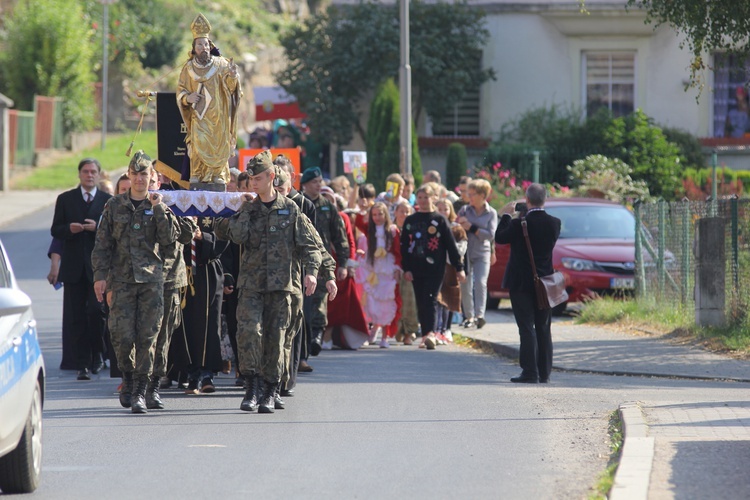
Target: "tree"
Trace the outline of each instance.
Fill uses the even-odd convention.
[[[688,47],[694,57],[691,66],[691,81],[693,85],[702,85],[700,74],[707,66],[703,58],[707,51],[719,50],[732,52],[742,56],[750,56],[750,46],[747,42],[750,31],[750,2],[733,0],[628,0],[627,5],[644,9],[647,15],[646,21],[652,23],[657,27],[663,24],[667,24],[677,31],[686,34]]]
[[[350,143],[354,130],[363,138],[366,134],[361,119],[360,105],[383,79],[397,76],[399,64],[399,22],[397,5],[360,3],[352,6],[332,7],[288,31],[281,39],[289,64],[277,76],[278,83],[288,92],[296,97],[302,109],[315,125],[314,134],[327,141],[342,144]],[[478,86],[495,76],[493,70],[480,68],[481,51],[490,34],[483,26],[484,13],[479,9],[471,8],[464,2],[427,4],[413,1],[410,5],[411,27],[411,59],[415,117],[417,121],[423,111],[438,120],[461,99],[465,88]]]
[[[16,5],[11,18],[7,21],[3,49],[0,53],[0,79],[5,85],[5,91],[19,109],[32,110],[35,95],[63,97],[63,117],[66,130],[85,130],[92,126],[95,113],[93,96],[92,47],[91,34],[87,17],[77,0],[49,0],[44,2],[20,2]]]
[[[367,149],[368,173],[367,180],[379,190],[385,189],[385,178],[392,173],[398,173],[400,169],[400,135],[399,96],[398,89],[393,79],[388,78],[380,84],[371,103],[366,139]],[[421,163],[416,142],[416,135],[412,127],[412,173],[418,186],[422,179]]]
[[[467,175],[467,154],[465,145],[461,143],[450,143],[448,149],[446,163],[446,186],[450,189],[452,189],[458,185],[461,177]]]

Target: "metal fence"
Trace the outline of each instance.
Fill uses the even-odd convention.
[[[746,305],[750,304],[750,199],[733,198],[712,201],[692,201],[641,203],[635,205],[636,227],[640,228],[636,235],[636,289],[639,297],[649,298],[667,306],[681,304],[687,312],[696,310],[694,289],[696,270],[696,229],[698,220],[707,217],[717,217],[723,220],[725,235],[725,259],[726,309],[727,319],[738,318],[745,314]]]

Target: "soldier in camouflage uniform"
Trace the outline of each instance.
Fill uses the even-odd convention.
[[[163,294],[163,318],[156,342],[156,347],[153,371],[149,383],[146,394],[146,405],[148,409],[163,409],[164,405],[159,396],[159,379],[166,376],[169,348],[173,332],[180,322],[180,290],[188,285],[185,262],[182,256],[183,246],[190,243],[194,233],[198,227],[192,217],[175,217],[178,227],[177,240],[169,245],[160,245],[160,254],[163,260],[163,273],[164,277]],[[161,187],[158,173],[154,169],[150,185],[150,190],[157,190]]]
[[[328,252],[335,257],[338,263],[337,278],[343,281],[347,276],[346,264],[350,254],[345,225],[338,212],[337,207],[319,193],[322,186],[322,174],[320,168],[313,167],[305,170],[301,178],[304,195],[313,202],[316,208],[316,217],[315,226]],[[323,334],[327,325],[327,289],[321,282],[312,297],[312,310],[308,316],[305,310],[306,320],[310,322],[311,335],[310,354],[316,356],[320,353]]]
[[[304,320],[303,313],[302,274],[301,263],[298,259],[293,270],[295,274],[294,281],[297,287],[296,291],[292,295],[292,321],[286,335],[284,350],[285,358],[285,369],[280,389],[281,395],[291,396],[296,385],[296,377],[301,357],[301,343],[299,338],[303,336],[302,329]],[[321,275],[323,277],[328,294],[329,301],[333,301],[337,293],[337,287],[335,279],[335,273],[336,263],[324,247],[323,243],[309,219],[305,222],[313,229],[315,239],[322,256]],[[278,182],[276,189],[279,193],[285,196],[292,192],[291,180],[286,170],[278,165],[278,158],[273,162],[277,165],[276,170]],[[279,395],[275,399],[277,409],[285,404]],[[300,196],[298,200],[292,199],[295,203],[306,198]]]
[[[238,325],[237,340],[240,369],[246,380],[246,392],[240,408],[245,411],[274,412],[274,394],[284,372],[284,346],[291,321],[291,296],[296,290],[293,271],[295,261],[300,259],[304,270],[304,288],[307,295],[314,293],[317,282],[316,277],[321,264],[321,255],[317,247],[311,230],[294,202],[278,194],[273,187],[275,172],[270,152],[264,151],[252,158],[247,165],[251,187],[257,196],[254,200],[245,202],[234,216],[219,222],[214,229],[218,238],[235,242],[244,246],[238,282]]]
[[[163,260],[160,254],[160,245],[171,245],[177,238],[177,220],[157,193],[147,195],[152,171],[151,159],[140,150],[131,159],[128,169],[131,187],[128,191],[109,200],[103,211],[92,256],[92,265],[94,273],[94,289],[98,300],[102,301],[107,290],[113,292],[108,323],[119,369],[123,372],[123,385],[120,395],[120,403],[125,407],[130,407],[133,413],[146,413],[145,393],[153,367],[156,341],[163,315]]]

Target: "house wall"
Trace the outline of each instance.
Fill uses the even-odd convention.
[[[679,48],[680,39],[673,30],[664,26],[654,31],[652,27],[643,23],[643,15],[622,10],[600,11],[592,10],[588,16],[568,9],[555,10],[551,9],[539,10],[524,8],[515,11],[510,8],[491,11],[485,20],[491,36],[484,53],[483,65],[495,68],[498,80],[485,83],[481,93],[481,121],[481,134],[489,138],[503,125],[529,109],[554,104],[582,107],[584,78],[582,64],[582,52],[591,50],[610,51],[624,50],[635,52],[635,104],[660,124],[679,127],[699,136],[708,136],[711,132],[711,93],[704,89],[700,100],[696,103],[697,89],[683,90],[689,74],[690,53]]]

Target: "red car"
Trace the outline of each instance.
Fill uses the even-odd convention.
[[[561,232],[553,253],[554,268],[565,274],[569,302],[577,302],[598,296],[632,293],[635,287],[634,273],[635,269],[635,218],[628,209],[617,203],[599,199],[571,198],[549,198],[545,204],[545,210],[562,221]],[[500,299],[509,297],[508,291],[501,286],[509,256],[510,245],[496,245],[497,263],[491,267],[488,283],[488,307],[497,308]],[[553,312],[558,314],[565,310],[567,303],[557,307]]]

